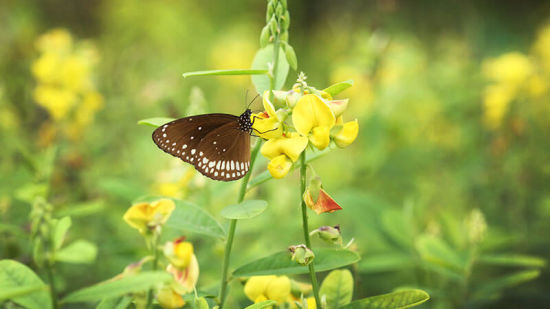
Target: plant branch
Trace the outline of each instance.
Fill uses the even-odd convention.
[[[309,232],[307,210],[307,206],[304,201],[303,196],[306,190],[306,185],[307,167],[305,155],[305,151],[303,151],[300,156],[300,185],[301,191],[300,197],[301,203],[302,219],[302,223],[305,243],[308,248],[312,250],[309,236]],[[308,266],[313,291],[316,303],[316,308],[321,308],[321,303],[319,295],[319,290],[315,270],[313,261]]]

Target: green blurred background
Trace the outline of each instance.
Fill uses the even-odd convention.
[[[353,248],[359,251],[363,260],[352,268],[357,282],[354,299],[379,294],[404,286],[423,288],[433,297],[424,308],[486,307],[491,308],[543,307],[549,304],[549,275],[541,258],[549,256],[550,208],[550,23],[549,1],[348,1],[289,1],[291,20],[289,41],[297,53],[299,69],[308,75],[308,83],[320,89],[339,81],[354,79],[355,85],[338,97],[351,99],[346,118],[359,118],[360,130],[357,141],[346,149],[331,152],[313,164],[325,187],[345,210],[331,214],[311,215],[311,226],[341,224],[345,241],[354,238]],[[190,166],[159,151],[150,139],[152,128],[136,125],[139,119],[154,117],[181,117],[187,114],[214,112],[240,114],[245,107],[245,91],[254,89],[248,77],[182,78],[181,73],[194,70],[248,68],[259,45],[258,38],[265,21],[265,1],[129,1],[3,0],[0,4],[0,174],[0,256],[31,264],[31,247],[28,234],[29,197],[52,167],[49,197],[57,215],[71,215],[74,223],[70,238],[85,237],[99,246],[97,261],[89,265],[58,264],[58,279],[63,294],[111,277],[147,253],[140,235],[122,221],[122,215],[137,197],[157,193],[191,200],[221,219],[218,211],[236,198],[238,183],[216,183],[194,172]],[[250,195],[270,201],[270,208],[259,218],[239,223],[232,264],[236,266],[302,241],[296,174],[263,184]],[[36,89],[41,85],[39,74],[33,68],[49,47],[38,38],[55,28],[72,36],[74,52],[86,68],[71,75],[93,81],[68,108],[54,99],[42,105]],[[190,233],[201,268],[200,286],[216,285],[220,273],[223,244],[217,240]],[[232,285],[231,307],[243,307],[247,302],[238,281]],[[286,89],[294,83],[298,72],[290,72]],[[54,109],[64,107],[69,111],[54,118]],[[56,153],[53,167],[46,162],[52,150]],[[259,171],[265,170],[266,161],[262,158]],[[95,100],[85,101],[90,92]]]

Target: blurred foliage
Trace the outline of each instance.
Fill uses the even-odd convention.
[[[357,248],[363,258],[354,268],[354,299],[385,293],[397,286],[423,288],[432,296],[424,308],[487,307],[501,308],[542,307],[549,302],[550,277],[540,257],[550,256],[548,241],[550,230],[550,142],[546,135],[550,130],[550,20],[548,2],[486,1],[415,1],[383,0],[369,2],[351,1],[288,1],[292,17],[290,41],[300,62],[298,69],[307,72],[312,85],[328,85],[353,78],[354,86],[342,93],[351,100],[348,112],[359,119],[359,138],[343,155],[327,154],[313,163],[325,187],[345,210],[328,215],[311,215],[311,227],[340,223],[344,241],[355,238],[352,248]],[[249,77],[181,78],[183,71],[250,67],[265,16],[264,1],[119,1],[7,0],[0,3],[0,139],[3,145],[0,154],[0,256],[32,265],[29,217],[33,197],[42,196],[52,205],[54,218],[72,217],[72,225],[67,244],[84,237],[97,245],[97,262],[87,265],[58,264],[58,288],[63,295],[111,277],[145,254],[135,244],[143,241],[120,218],[136,197],[154,194],[184,198],[221,218],[220,211],[237,194],[237,184],[211,182],[180,161],[160,153],[150,139],[151,128],[135,124],[140,119],[152,117],[175,117],[206,112],[240,113],[246,105],[245,91],[252,88]],[[235,267],[284,248],[301,234],[296,189],[274,179],[252,192],[270,202],[264,214],[239,225],[232,263]],[[52,80],[39,68],[46,55],[40,38],[46,34],[59,33],[77,43],[61,59],[73,59],[64,80]],[[224,243],[200,234],[188,234],[201,265],[200,285],[205,287],[217,284]],[[77,96],[66,113],[36,93],[44,84]],[[233,284],[229,308],[249,305],[241,286]],[[179,235],[179,231],[166,229],[167,240]],[[259,158],[262,172],[268,162]],[[86,104],[89,92],[95,101]],[[83,89],[77,79],[87,80]]]

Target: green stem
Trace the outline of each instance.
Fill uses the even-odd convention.
[[[219,299],[219,303],[220,309],[223,308],[226,299],[227,293],[227,286],[229,281],[228,274],[228,270],[230,262],[230,256],[235,232],[237,223],[237,219],[231,219],[226,244],[222,269],[222,276],[220,292]],[[251,175],[253,170],[254,165],[262,143],[262,139],[259,139],[253,149],[251,153],[250,167],[248,172],[242,180],[238,198],[238,203],[241,203],[243,201],[246,194],[246,189]]]
[[[153,252],[152,271],[156,271],[158,268],[158,262],[159,256],[158,243],[157,245],[159,235],[155,232],[152,236],[150,245]],[[152,308],[153,297],[154,292],[153,289],[150,289],[147,295],[146,308]]]
[[[50,294],[53,309],[58,309],[59,305],[57,301],[57,294],[53,273],[53,264],[48,261],[45,266],[45,270],[48,278]]]
[[[306,246],[310,249],[312,249],[310,240],[309,235],[308,218],[307,213],[307,207],[303,198],[303,196],[306,190],[306,179],[307,167],[305,155],[305,151],[300,154],[300,184],[301,192],[300,197],[301,203],[302,217],[302,221],[304,237]],[[311,280],[312,288],[314,295],[316,303],[316,308],[321,308],[321,303],[319,295],[319,290],[315,270],[313,262],[308,265]]]

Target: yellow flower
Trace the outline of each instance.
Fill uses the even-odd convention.
[[[267,168],[272,176],[277,179],[280,179],[287,175],[290,170],[292,166],[292,162],[286,155],[282,154],[274,158],[268,163]]]
[[[338,147],[342,148],[346,147],[352,143],[356,138],[358,134],[359,127],[358,126],[358,119],[349,122],[343,123],[342,117],[338,117],[338,125],[333,128],[332,132],[332,136],[335,143]]]
[[[309,94],[300,98],[293,110],[292,118],[294,126],[299,133],[310,138],[311,143],[316,147],[321,150],[327,147],[330,141],[330,130],[335,124],[336,119],[334,114],[329,105],[317,95]]]
[[[534,69],[533,65],[527,56],[518,52],[512,52],[501,55],[497,58],[484,61],[482,69],[485,76],[494,81],[501,83],[505,83],[511,86],[518,86],[526,80],[532,73]]]
[[[261,154],[271,160],[268,165],[268,169],[273,177],[278,178],[284,177],[289,171],[292,165],[292,162],[296,162],[301,154],[305,149],[308,142],[307,138],[297,133],[293,132],[286,136],[284,135],[279,138],[270,139],[261,147]]]
[[[171,264],[169,264],[166,270],[174,276],[175,283],[172,287],[175,291],[181,294],[186,294],[192,292],[198,280],[199,274],[199,265],[196,256],[192,253],[189,265],[184,269],[180,269]]]
[[[139,203],[131,206],[126,212],[123,217],[125,222],[134,228],[138,229],[141,234],[146,234],[157,227],[165,223],[175,208],[175,204],[172,200],[166,199],[162,199],[151,203]]]
[[[254,114],[251,115],[251,120],[253,124],[254,133],[262,138],[267,139],[271,139],[280,137],[283,133],[283,126],[282,124],[284,115],[279,116],[275,110],[273,105],[269,99],[269,91],[265,91],[263,95],[263,104],[265,112]]]
[[[159,304],[162,308],[167,309],[171,309],[183,307],[186,304],[182,296],[172,289],[171,285],[164,285],[158,292],[156,297]]]
[[[289,298],[291,290],[291,280],[286,276],[277,276],[272,275],[268,276],[253,276],[245,283],[244,292],[248,298],[256,303],[266,300],[275,300],[279,304],[283,303]]]
[[[164,247],[164,253],[166,257],[170,260],[171,264],[180,269],[185,269],[190,265],[194,251],[192,243],[185,241],[185,237],[178,237],[175,241],[171,242],[167,242]]]
[[[49,52],[53,51],[59,53],[66,52],[72,48],[72,38],[69,32],[65,29],[53,29],[39,38],[36,44],[37,48],[42,52]]]
[[[484,120],[487,127],[491,129],[495,129],[499,127],[502,121],[508,110],[510,102],[514,99],[515,95],[515,91],[514,89],[503,84],[499,84],[495,85],[491,85],[486,87],[483,95],[484,113]]]
[[[318,308],[316,306],[316,301],[314,297],[312,295],[310,298],[309,296],[306,300],[307,305],[307,309],[314,309]]]
[[[53,86],[41,85],[34,89],[33,96],[37,103],[45,108],[55,120],[65,119],[68,116],[69,112],[75,104],[77,99],[75,94],[71,91],[66,89]]]
[[[547,47],[550,46],[550,23],[542,28],[539,32],[535,43],[533,47],[534,52],[540,59],[542,63],[543,69],[550,73],[550,49]]]

